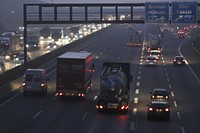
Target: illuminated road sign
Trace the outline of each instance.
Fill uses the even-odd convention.
[[[197,2],[172,2],[172,23],[197,23],[196,15],[197,13]]]
[[[169,21],[169,3],[167,2],[146,2],[145,5],[145,23],[168,23]]]

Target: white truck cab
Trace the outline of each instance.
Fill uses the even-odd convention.
[[[24,96],[25,96],[29,93],[39,92],[43,95],[46,95],[47,93],[47,80],[49,80],[46,75],[46,70],[44,69],[28,69],[25,71],[24,78],[23,86]]]

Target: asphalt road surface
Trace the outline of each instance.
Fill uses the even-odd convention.
[[[165,36],[162,43],[163,47],[163,51],[158,63],[158,67],[145,67],[144,62],[147,54],[142,47],[128,47],[127,44],[130,38],[130,32],[125,25],[112,25],[109,29],[88,40],[83,42],[82,45],[71,50],[74,51],[86,50],[92,52],[95,66],[95,71],[93,77],[93,84],[92,88],[88,93],[84,101],[72,100],[66,100],[62,101],[54,96],[56,87],[55,83],[56,73],[55,69],[48,73],[50,79],[49,84],[48,95],[44,97],[35,95],[28,97],[23,96],[22,88],[20,88],[11,95],[5,98],[0,101],[0,132],[4,132],[13,133],[17,132],[24,133],[95,133],[160,133],[199,133],[200,129],[199,125],[200,121],[200,107],[199,103],[200,99],[199,95],[200,93],[199,70],[200,66],[199,55],[196,51],[192,49],[191,44],[188,38],[178,38],[171,32],[164,32]],[[95,96],[97,96],[99,92],[100,76],[103,61],[110,61],[131,62],[131,73],[133,76],[133,82],[131,83],[130,106],[127,114],[120,114],[115,112],[103,113],[98,113],[95,107]],[[158,87],[165,88],[171,93],[170,98],[171,110],[170,121],[164,121],[160,120],[150,121],[147,120],[147,105],[150,101],[150,96],[149,92]],[[187,63],[185,67],[176,67],[172,66],[173,56],[182,54],[186,57]],[[56,65],[56,59],[52,59],[42,67],[46,68],[51,67]],[[147,33],[156,32],[155,27],[151,25],[152,26],[147,26]],[[136,25],[137,28],[143,30],[144,25]]]

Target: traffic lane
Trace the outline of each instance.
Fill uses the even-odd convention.
[[[179,113],[179,118],[186,132],[191,132],[195,133],[199,132],[200,128],[199,127],[200,117],[199,109],[200,111],[199,100],[200,100],[199,95],[200,91],[199,89],[200,85],[197,82],[192,74],[188,68],[189,67],[177,67],[169,66],[169,73],[172,86],[174,91],[175,99],[177,110]],[[192,120],[192,124],[191,122]]]
[[[145,105],[149,104],[150,100],[150,92],[155,88],[163,88],[168,89],[169,93],[170,92],[172,91],[167,80],[167,76],[165,71],[165,67],[163,64],[163,63],[162,59],[160,59],[157,67],[146,67],[143,65],[140,84],[138,83],[139,85],[136,84],[136,85],[139,89],[139,94],[137,98],[139,99],[138,102],[138,104],[136,105],[138,109],[137,115],[138,119],[136,119],[137,125],[136,133],[137,132],[146,132],[144,131],[153,132],[161,132],[159,131],[166,132],[176,132],[176,133],[180,132],[180,126],[178,121],[177,120],[176,112],[174,111],[174,107],[172,103],[170,102],[172,105],[171,109],[170,120],[169,122],[163,121],[157,120],[159,121],[148,121],[147,118],[147,106]]]
[[[173,60],[172,60],[175,55],[182,55],[180,54],[189,50],[187,48],[183,51],[181,46],[187,45],[188,47],[190,41],[187,39],[182,39],[182,41],[176,45],[172,44],[169,44],[169,48],[164,50],[168,51],[169,52],[165,52],[165,59],[166,67],[169,77],[169,81],[171,84],[174,94],[174,106],[176,107],[177,111],[177,116],[181,124],[181,131],[184,132],[196,132],[200,129],[198,129],[198,125],[195,123],[199,123],[199,120],[197,116],[199,116],[199,115],[196,111],[200,110],[198,109],[198,103],[198,90],[199,86],[198,85],[197,80],[195,80],[194,76],[187,65],[184,67],[180,66],[174,67],[173,64]],[[193,123],[192,123],[188,121],[193,121]],[[195,83],[190,83],[190,82],[194,82]],[[189,53],[192,54],[192,53],[193,52]],[[171,45],[171,49],[170,46],[170,45]]]
[[[124,130],[121,132],[125,132],[123,131],[127,129],[128,128],[122,127],[121,123],[120,126],[119,125],[119,123],[114,120],[116,119],[112,119],[111,118],[112,122],[110,120],[109,122],[107,118],[108,117],[104,118],[105,119],[101,121],[103,121],[101,125],[97,124],[102,128],[99,129],[94,131],[97,132],[102,132],[102,130],[100,129],[109,129],[107,130],[108,132],[113,131],[113,129],[116,129],[116,127],[112,129],[113,128],[110,128],[110,124],[115,122],[116,125],[121,128],[120,130]],[[83,132],[83,129],[81,128],[71,128],[73,127],[69,128],[70,127],[66,128],[72,132],[77,132],[75,131],[82,132]],[[87,109],[88,110],[92,111],[91,110],[95,111],[94,113],[96,114],[94,114],[96,117],[97,110],[96,112],[95,105],[96,104],[92,103],[93,106],[88,106]],[[59,126],[54,129],[60,129],[55,131],[59,131],[61,132],[65,130],[63,126],[62,128],[62,125],[56,125]],[[83,117],[89,116],[91,113],[87,111],[85,112]],[[117,47],[114,51],[116,52],[120,50],[121,50],[120,47],[115,46]],[[86,126],[87,128],[88,127],[87,129],[85,130],[89,130],[88,129],[89,128],[93,128],[95,127],[89,127],[88,126],[88,125],[92,125],[87,123]],[[87,96],[87,100],[88,98],[90,102],[92,102],[90,101],[94,99],[90,99]],[[127,127],[128,124],[125,124],[123,125]],[[115,60],[114,56],[113,55],[113,60]],[[100,73],[102,71],[99,71],[99,75]],[[97,121],[99,120],[95,120],[93,121]],[[53,128],[51,131],[54,130]],[[109,50],[108,53],[110,53]],[[89,104],[88,102],[87,106]],[[88,122],[91,123],[91,121]],[[103,127],[107,126],[106,127],[106,128]],[[114,116],[113,118],[115,118]],[[117,131],[119,132],[119,130]],[[96,129],[96,126],[95,128]],[[89,129],[90,130],[92,129]],[[99,130],[101,131],[98,131]]]
[[[190,43],[183,44],[180,48],[181,53],[186,59],[192,69],[195,73],[200,80],[200,70],[199,72],[200,64],[200,53],[196,51],[192,45],[192,42],[188,42]]]
[[[37,118],[35,117],[39,118],[39,116],[43,116],[41,115],[46,114],[45,111],[44,112],[39,106],[37,110],[39,111],[36,111],[35,115],[32,117]],[[36,125],[35,124],[30,124],[28,125],[21,123],[27,127],[27,131],[25,132],[29,132],[29,129],[32,129],[32,126],[32,125]],[[45,120],[41,122],[44,124],[42,124],[38,123],[39,126],[43,126],[43,127],[47,125],[43,123],[47,122],[45,121],[49,121],[50,120]],[[43,131],[44,129],[41,130],[41,127],[37,128],[38,127],[33,127],[35,129],[34,131],[39,130],[40,128],[40,131]],[[70,118],[75,111],[73,110],[71,111],[69,112],[74,112],[71,114],[72,113],[68,113],[70,114]],[[41,105],[43,108],[43,105],[47,105],[45,103]],[[74,123],[78,123],[77,122],[76,118]],[[62,122],[63,121],[65,120],[60,118]],[[81,112],[83,112],[79,110],[81,109],[75,109],[78,110]],[[47,107],[47,110],[49,110],[49,107]],[[55,119],[60,119],[56,117],[57,118],[52,118]],[[26,117],[24,121],[28,121],[26,119]],[[77,125],[78,124],[75,124],[75,128]],[[34,104],[36,104],[40,103],[38,102],[36,103]],[[51,116],[54,116],[52,115],[51,114],[50,112],[50,115]],[[52,107],[52,105],[49,106]],[[29,112],[28,109],[27,112]],[[77,113],[74,114],[77,115]],[[15,128],[15,127],[16,126],[12,127]],[[18,104],[20,104],[19,102]],[[33,103],[32,105],[34,105]],[[61,110],[63,110],[62,108]],[[21,110],[20,112],[22,112]],[[73,123],[72,121],[71,123]],[[59,125],[58,127],[60,127]]]

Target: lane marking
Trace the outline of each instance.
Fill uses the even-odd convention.
[[[170,83],[169,86],[170,90],[172,87]]]
[[[136,98],[138,97],[134,98],[134,103],[137,104],[138,102],[138,98]]]
[[[142,78],[139,76],[136,78],[139,80]]]
[[[174,102],[174,106],[177,107],[177,104],[175,100]]]
[[[137,82],[136,86],[140,86],[140,82]]]
[[[34,115],[33,119],[37,118],[42,112],[43,111],[39,111],[36,115]]]
[[[24,91],[22,91],[18,93],[4,102],[0,105],[0,109],[2,107],[9,102],[22,93]]]
[[[167,76],[167,80],[169,83],[169,78]]]
[[[139,71],[139,74],[141,74],[141,71]]]
[[[135,94],[139,94],[139,89],[136,89],[135,92]]]
[[[96,59],[100,57],[96,56],[95,59],[96,57]]]
[[[94,102],[97,98],[97,97],[96,95],[94,98]]]
[[[174,93],[172,91],[171,93],[172,97],[174,97]]]
[[[180,120],[181,119],[180,114],[181,113],[177,112],[178,119]]]
[[[135,127],[135,122],[131,122],[130,125],[130,131],[134,131]]]
[[[184,127],[182,125],[181,128],[182,133],[185,133]]]
[[[133,108],[132,114],[135,115],[136,115],[137,111],[137,108]]]
[[[82,118],[82,120],[85,120],[86,116],[87,118],[88,112],[84,113],[84,114]]]

